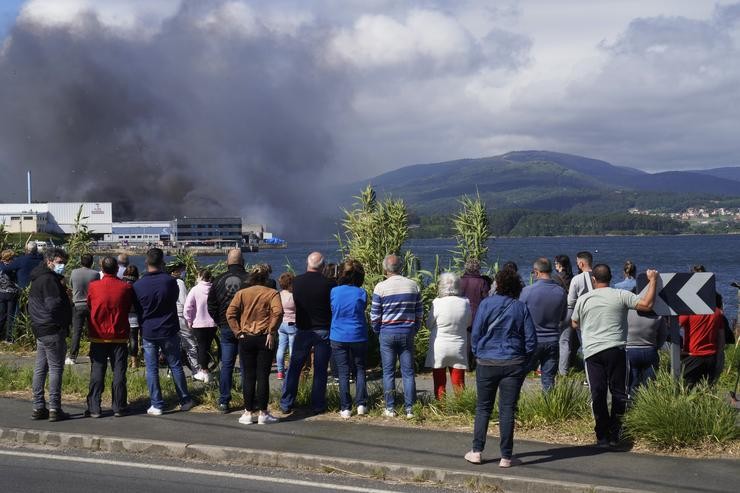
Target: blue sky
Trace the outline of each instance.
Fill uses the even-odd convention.
[[[17,15],[24,0],[0,0],[0,38],[5,36]]]

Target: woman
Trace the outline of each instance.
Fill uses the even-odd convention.
[[[209,314],[208,309],[208,297],[212,284],[212,275],[209,269],[201,269],[198,274],[197,283],[188,294],[185,301],[183,313],[189,329],[191,329],[196,341],[197,351],[197,359],[200,370],[193,375],[194,379],[209,383],[210,379],[208,371],[210,360],[210,348],[216,333],[216,324]]]
[[[464,378],[467,367],[468,329],[472,322],[472,310],[470,301],[466,298],[460,296],[460,279],[455,273],[443,273],[440,277],[438,285],[438,297],[433,300],[427,319],[427,327],[430,331],[429,349],[426,358],[425,366],[433,368],[434,391],[436,399],[440,400],[444,397],[446,388],[446,374],[449,367],[453,389],[460,392],[465,386]]]
[[[138,318],[135,310],[133,306],[128,316],[130,328],[129,344],[130,366],[135,369],[139,367],[139,348],[140,328]],[[132,285],[139,279],[139,273],[138,268],[134,265],[129,265],[123,272],[122,280]]]
[[[356,374],[356,395],[357,415],[367,414],[367,393],[365,372],[368,347],[368,334],[366,310],[368,300],[366,291],[362,287],[365,276],[364,268],[360,262],[352,259],[343,262],[340,267],[339,285],[331,290],[330,296],[332,315],[332,321],[330,329],[330,341],[339,379],[340,416],[345,419],[350,418],[352,405],[350,390],[350,379],[353,373],[353,367]]]
[[[557,274],[555,277],[563,286],[566,291],[569,290],[571,281],[573,277],[573,272],[570,258],[566,255],[562,254],[556,256],[554,260],[554,264]]]
[[[274,356],[278,329],[283,316],[283,310],[278,291],[265,286],[270,275],[266,268],[258,266],[250,274],[250,286],[237,292],[226,311],[227,321],[238,342],[240,359],[244,374],[243,392],[245,407],[245,411],[238,421],[242,424],[249,425],[256,420],[258,424],[270,424],[279,421],[268,412],[269,386],[269,376]]]
[[[659,366],[659,355],[658,348],[662,347],[667,337],[667,323],[664,317],[639,313],[635,310],[629,310],[627,320],[628,329],[627,338],[626,353],[629,366],[628,397],[633,399],[635,390],[641,385],[646,384],[649,380],[654,378]]]
[[[636,265],[630,260],[626,260],[626,261],[623,267],[624,279],[623,281],[614,284],[614,288],[618,289],[622,289],[635,292],[636,286],[636,281],[635,277],[636,273]]]
[[[13,324],[20,291],[16,281],[15,272],[11,271],[0,271],[0,338],[11,344],[13,340]],[[12,261],[15,255],[12,250],[4,250],[0,255],[0,263],[7,265]]]
[[[482,464],[481,453],[485,447],[488,425],[497,392],[500,388],[499,404],[499,420],[501,459],[498,465],[504,469],[520,463],[513,456],[513,439],[515,412],[522,384],[527,371],[527,364],[537,345],[535,327],[526,305],[518,300],[522,287],[521,280],[516,272],[509,269],[502,269],[495,276],[496,293],[482,301],[475,319],[471,336],[473,351],[477,360],[477,401],[472,450],[465,454],[465,460],[475,464]]]
[[[283,380],[285,375],[285,361],[286,347],[291,357],[293,353],[293,347],[296,331],[295,321],[296,309],[293,299],[292,290],[293,280],[296,276],[290,272],[285,272],[279,276],[278,283],[281,289],[280,296],[284,314],[283,319],[278,332],[279,336],[278,346],[276,358],[277,362],[277,380]]]

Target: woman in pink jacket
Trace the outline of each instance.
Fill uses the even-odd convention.
[[[184,306],[184,316],[188,325],[193,331],[197,344],[197,354],[198,364],[201,369],[193,375],[194,379],[208,383],[210,380],[208,368],[210,358],[209,351],[216,332],[216,324],[208,313],[207,300],[211,287],[212,275],[209,269],[201,269],[198,275],[198,281],[188,294]]]

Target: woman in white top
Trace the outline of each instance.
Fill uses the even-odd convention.
[[[468,327],[472,325],[472,312],[468,299],[460,296],[460,279],[455,273],[443,273],[440,277],[438,285],[438,297],[434,299],[427,318],[427,326],[430,331],[430,341],[426,359],[425,366],[433,368],[433,375],[435,395],[438,400],[444,397],[446,386],[446,374],[449,369],[454,390],[459,391],[465,387],[464,377],[467,366]]]

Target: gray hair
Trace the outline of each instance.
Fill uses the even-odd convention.
[[[479,273],[481,268],[480,260],[473,258],[469,258],[465,263],[464,269],[466,273],[475,274]]]
[[[383,268],[385,272],[392,274],[399,274],[402,269],[402,262],[400,257],[394,254],[389,254],[384,258],[383,263]]]
[[[32,254],[37,254],[38,252],[38,246],[36,242],[37,241],[28,241],[25,247],[26,252]]]
[[[460,294],[460,279],[457,274],[450,272],[445,272],[440,275],[438,283],[438,297],[457,296]]]
[[[319,252],[312,252],[307,258],[307,268],[315,270],[321,270],[324,265],[325,261],[323,255]]]
[[[534,262],[533,267],[536,271],[543,273],[552,273],[552,267],[550,262],[548,258],[544,257],[540,257]]]

